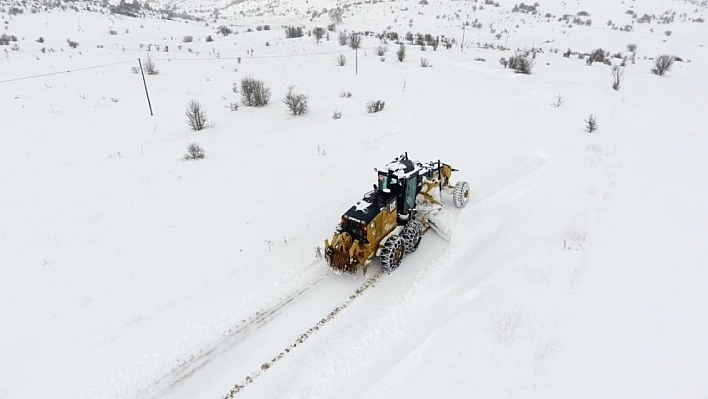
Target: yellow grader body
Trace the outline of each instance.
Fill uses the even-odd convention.
[[[449,183],[452,173],[457,170],[440,161],[423,163],[413,161],[405,154],[396,158],[381,169],[375,169],[378,178],[373,190],[352,206],[342,216],[341,221],[330,240],[325,240],[325,257],[328,263],[333,269],[355,274],[361,264],[365,273],[374,256],[378,256],[384,268],[391,271],[399,266],[403,257],[415,251],[419,244],[423,233],[431,227],[444,238],[449,240],[449,231],[441,228],[436,214],[443,206],[441,192],[451,193],[455,207],[460,208],[466,206],[469,200],[469,185],[465,182],[457,182],[454,186]]]

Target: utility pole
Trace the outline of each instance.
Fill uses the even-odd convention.
[[[355,49],[355,74],[359,75],[358,74],[358,45]]]
[[[145,90],[151,116],[153,116],[153,112],[147,86],[144,74],[142,65],[141,60],[142,59],[138,58],[140,69]]]
[[[466,31],[465,27],[465,23],[464,22],[462,27],[463,31],[463,34],[461,44],[461,52],[463,52],[464,43],[465,35],[465,31]]]

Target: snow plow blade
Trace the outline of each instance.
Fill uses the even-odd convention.
[[[450,242],[452,235],[452,229],[449,224],[445,217],[440,217],[439,211],[438,213],[428,215],[426,219],[428,225],[442,238],[448,242]]]

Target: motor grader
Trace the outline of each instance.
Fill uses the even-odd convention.
[[[412,253],[417,249],[424,233],[431,228],[449,241],[449,236],[441,226],[437,214],[443,208],[442,192],[451,194],[454,206],[461,209],[469,203],[470,185],[462,180],[451,186],[450,179],[453,172],[458,171],[447,164],[437,161],[424,163],[412,161],[405,152],[380,169],[374,169],[377,173],[377,184],[357,202],[344,213],[330,240],[325,240],[324,252],[326,261],[335,270],[355,274],[361,265],[365,274],[374,256],[378,256],[383,268],[390,272],[398,267],[405,255]]]

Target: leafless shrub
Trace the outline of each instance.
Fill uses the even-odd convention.
[[[664,54],[659,56],[655,59],[653,68],[651,70],[652,73],[657,75],[662,76],[671,69],[675,61],[675,57],[673,56]]]
[[[205,157],[205,151],[199,144],[195,143],[191,143],[188,147],[187,150],[187,154],[185,154],[184,159],[187,160],[193,160],[204,159]]]
[[[362,39],[361,34],[352,32],[349,36],[349,46],[353,49],[357,49],[361,47],[361,45]]]
[[[517,73],[526,74],[531,74],[531,71],[534,64],[534,61],[525,54],[521,54],[517,53],[509,58],[508,67],[512,69]]]
[[[430,67],[431,66],[430,62],[428,58],[425,58],[421,57],[420,60],[420,66],[424,68]]]
[[[345,32],[339,32],[338,39],[339,44],[342,46],[343,46],[347,45],[349,37],[348,36]]]
[[[234,112],[238,110],[239,106],[239,104],[235,102],[231,102],[229,105],[229,107],[230,111]]]
[[[250,77],[246,77],[241,80],[241,92],[243,104],[247,106],[260,107],[265,105],[269,102],[271,93],[269,88],[265,86],[264,82]]]
[[[586,126],[586,132],[591,133],[598,129],[598,126],[596,117],[592,114],[590,114],[589,118],[585,120]]]
[[[315,38],[317,44],[319,44],[324,36],[326,35],[326,30],[322,27],[315,27],[312,31],[312,33]]]
[[[155,63],[151,57],[149,52],[148,52],[145,59],[144,66],[145,72],[149,75],[155,75],[159,74],[159,70],[156,68],[156,64]]]
[[[385,101],[379,100],[372,100],[367,103],[366,108],[368,113],[375,113],[379,112],[383,110],[385,105]]]
[[[223,36],[227,36],[234,32],[232,30],[232,29],[225,25],[222,25],[217,28],[217,33],[223,35]]]
[[[304,32],[302,27],[298,27],[290,26],[285,28],[285,34],[286,38],[298,38],[304,36]]]
[[[405,44],[401,43],[398,50],[397,51],[396,55],[399,62],[403,62],[406,57],[406,48]]]
[[[340,54],[336,59],[336,65],[341,66],[345,66],[347,62],[347,60],[344,54]]]
[[[287,107],[290,113],[295,116],[302,115],[308,112],[309,109],[308,104],[308,96],[294,92],[294,86],[290,86],[287,93],[285,97],[282,101]]]
[[[586,60],[587,65],[591,65],[595,62],[599,62],[604,63],[606,59],[606,55],[604,50],[600,48],[599,48],[592,51]]]
[[[339,95],[342,98],[351,98],[352,96],[352,92],[347,90],[342,90]]]
[[[502,57],[499,61],[500,65],[501,65],[505,68],[507,68],[509,63],[507,59],[504,57]]]
[[[566,100],[563,97],[560,93],[559,93],[555,99],[554,102],[551,103],[551,106],[555,108],[558,108],[564,104]]]
[[[611,73],[613,78],[613,82],[612,87],[614,90],[618,91],[622,82],[624,78],[624,67],[623,67],[616,65],[611,68]]]
[[[207,120],[206,113],[201,106],[200,103],[195,100],[191,100],[186,109],[185,114],[187,117],[187,123],[190,128],[195,131],[200,131],[206,127]]]
[[[182,41],[185,43],[189,43],[193,41],[193,36],[189,35],[187,35],[183,37]]]
[[[381,43],[376,47],[374,51],[377,56],[382,57],[387,53],[388,49],[388,45],[385,43]]]
[[[342,113],[342,112],[336,109],[335,109],[333,113],[332,119],[341,119]]]
[[[338,25],[342,23],[343,21],[343,11],[342,9],[338,7],[339,8],[332,9],[328,12],[330,20],[334,25]]]

